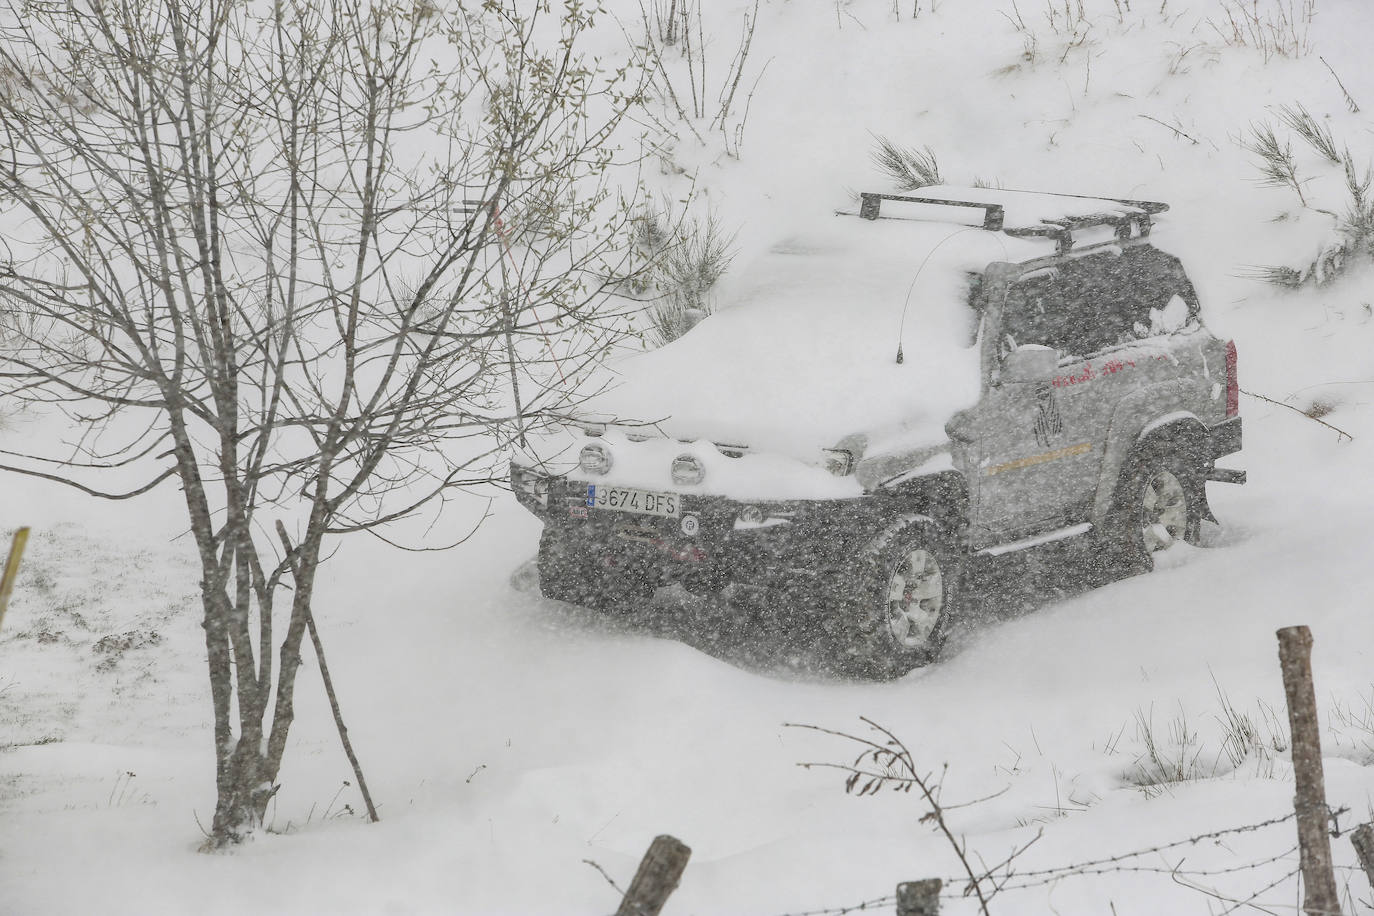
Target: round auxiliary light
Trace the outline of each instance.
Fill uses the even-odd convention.
[[[679,485],[692,485],[699,484],[704,478],[704,467],[698,458],[689,454],[683,454],[674,459],[671,471],[672,481]]]
[[[763,523],[764,519],[764,515],[759,507],[751,505],[746,505],[740,510],[738,518],[743,522],[750,525],[759,525]]]
[[[613,463],[610,450],[604,445],[600,443],[590,443],[582,448],[579,457],[579,465],[586,473],[599,476],[608,473]]]

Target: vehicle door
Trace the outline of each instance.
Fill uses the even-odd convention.
[[[1025,438],[1026,411],[1009,410],[1007,431],[988,437],[989,452],[983,478],[989,499],[1023,509],[1019,533],[1085,523],[1090,516],[1116,408],[1129,394],[1170,375],[1174,357],[1162,344],[1159,305],[1175,297],[1178,286],[1166,268],[1168,259],[1146,245],[1125,249],[1114,248],[1061,262],[1056,268],[1024,276],[1010,287],[1002,313],[1000,351],[1003,357],[1028,344],[1052,347],[1058,355],[1057,370],[1045,385],[1036,386],[1031,424],[1033,442]],[[1002,398],[1028,400],[1004,383]],[[990,503],[985,510],[991,519],[1008,510]]]
[[[1069,376],[1072,362],[1061,350],[1069,331],[1066,325],[1071,316],[1063,307],[1069,280],[1058,266],[1025,274],[1010,286],[1002,309],[1000,326],[989,329],[997,336],[991,385],[978,405],[951,422],[950,434],[960,443],[971,491],[971,538],[976,549],[1076,523],[1087,517],[1102,455],[1101,437],[1090,436],[1082,421],[1087,412],[1078,405],[1093,394]],[[1050,348],[1056,353],[1043,377],[1031,380],[1004,378],[1003,365],[1020,348]]]

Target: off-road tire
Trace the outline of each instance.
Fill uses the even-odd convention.
[[[576,533],[547,524],[541,535],[537,562],[539,573],[540,590],[544,597],[602,611],[620,611],[651,598],[657,586],[630,573],[608,568],[597,551]]]
[[[830,659],[837,672],[846,676],[876,680],[893,679],[936,659],[945,639],[950,620],[961,600],[962,564],[954,548],[940,534],[933,520],[923,515],[907,515],[896,519],[858,551],[849,574],[843,577],[831,593]]]
[[[1178,541],[1198,545],[1205,506],[1205,478],[1200,461],[1188,451],[1171,448],[1169,443],[1153,443],[1138,450],[1124,469],[1117,488],[1109,534],[1108,559],[1125,575],[1149,572],[1154,568],[1154,554]]]

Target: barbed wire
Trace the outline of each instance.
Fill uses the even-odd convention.
[[[997,891],[1023,890],[1047,885],[1066,878],[1122,873],[1152,873],[1168,875],[1181,886],[1208,893],[1234,906],[1224,912],[1230,913],[1241,906],[1263,910],[1252,901],[1297,874],[1297,870],[1292,871],[1241,901],[1223,896],[1185,880],[1231,874],[1262,868],[1290,857],[1298,851],[1297,844],[1265,859],[1213,869],[1203,868],[1184,869],[1181,862],[1173,866],[1139,865],[1121,864],[1144,856],[1158,854],[1219,838],[1258,831],[1293,820],[1296,815],[1291,813],[1253,823],[1209,832],[1133,851],[1058,867],[1011,872],[997,882],[991,870],[978,879],[989,881]],[[894,905],[897,899],[895,893],[849,905],[780,914],[780,916],[840,916]],[[968,884],[967,875],[941,878],[946,887],[957,887]],[[962,892],[941,894],[941,899],[963,899],[968,895]],[[1330,811],[1332,818],[1348,812],[1346,807]]]
[[[1099,868],[1063,869],[1028,882],[1015,882],[1016,878],[1023,877],[1030,873],[1014,873],[995,886],[1000,890],[1021,890],[1048,885],[1067,878],[1122,873],[1150,873],[1190,877],[1212,877],[1257,869],[1290,858],[1298,852],[1298,846],[1294,845],[1282,852],[1268,858],[1243,864],[1213,869],[1198,868],[1184,869],[1181,862],[1175,866],[1116,866]],[[965,895],[952,893],[941,896],[947,899],[961,899]]]
[[[962,875],[937,879],[950,892],[939,895],[943,900],[976,897],[981,914],[988,916],[988,902],[1004,891],[1024,890],[1052,884],[1068,878],[1123,873],[1168,875],[1176,884],[1198,890],[1234,906],[1262,909],[1252,901],[1292,876],[1295,870],[1240,902],[1201,885],[1196,879],[1254,871],[1292,858],[1299,847],[1295,845],[1267,858],[1230,865],[1185,868],[1189,855],[1177,851],[1210,841],[1232,853],[1230,861],[1239,859],[1221,839],[1274,827],[1297,819],[1294,811],[1260,821],[1214,830],[1138,849],[1064,865],[1019,871],[1014,865],[1018,858],[1043,835],[1043,830],[991,866],[976,851],[970,859],[966,837],[953,834],[944,817],[945,808],[940,797],[947,765],[937,780],[933,772],[923,776],[906,745],[891,730],[866,717],[859,717],[871,734],[855,734],[813,725],[784,723],[857,743],[862,750],[852,763],[806,762],[799,766],[835,769],[848,773],[844,791],[864,797],[890,787],[907,793],[916,786],[931,810],[920,818],[922,823],[933,822],[948,841],[964,871]],[[838,916],[889,905],[899,897],[889,894],[855,904],[786,914],[782,916]],[[1323,805],[1331,836],[1340,836],[1339,817],[1350,809]],[[1140,862],[1146,856],[1158,857],[1158,862]]]
[[[1201,834],[1184,839],[1135,851],[1060,867],[1016,872],[1019,877],[1039,877],[1078,871],[1117,863],[1186,846],[1194,845],[1207,840],[1238,834],[1256,831],[1292,820],[1296,815],[1291,812],[1286,815],[1255,823]],[[1109,871],[1118,871],[1127,869],[1101,869],[1098,873]]]
[[[813,910],[782,914],[780,916],[843,916],[847,914],[871,909],[881,906],[890,906],[896,903],[896,894],[886,896],[865,901],[861,903],[835,908]]]
[[[1225,896],[1211,889],[1181,880],[1176,875],[1173,880],[1181,886],[1206,894],[1231,905],[1218,916],[1227,916],[1241,908],[1246,907],[1272,914],[1275,912],[1255,902],[1258,897],[1298,875],[1301,869],[1294,869],[1256,891],[1248,897],[1242,900]],[[1282,909],[1292,909],[1296,911],[1298,908],[1285,905],[1275,905]],[[1332,916],[1341,916],[1338,912]]]

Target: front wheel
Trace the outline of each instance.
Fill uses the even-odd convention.
[[[835,660],[842,673],[872,679],[892,679],[935,659],[945,639],[948,623],[958,601],[962,567],[955,553],[925,516],[907,516],[894,523],[862,547],[844,592],[836,595]]]

